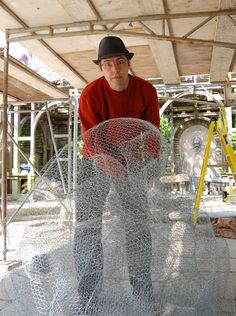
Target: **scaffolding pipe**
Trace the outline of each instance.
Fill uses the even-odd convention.
[[[8,133],[7,134],[12,141],[17,147],[22,156],[25,158],[29,165],[33,168],[35,172],[44,182],[47,186],[49,190],[54,196],[58,198],[59,202],[64,209],[67,211],[65,212],[69,212],[66,206],[63,202],[54,191],[54,190],[48,182],[40,173],[35,166],[30,160],[24,153],[19,146],[15,141],[13,137]],[[26,201],[30,196],[33,192],[33,190],[31,190],[25,197],[24,199],[18,208],[6,222],[6,228],[14,218],[15,216],[20,210]]]
[[[14,112],[13,137],[16,142],[17,144],[18,142],[19,137],[20,119],[20,115],[18,111],[18,107],[15,107],[14,110]],[[19,173],[19,152],[17,147],[14,143],[13,146],[13,169],[12,171],[13,175],[18,175]]]
[[[214,95],[209,92],[205,87],[201,85],[201,88],[205,91],[208,96],[214,100],[214,102],[218,104],[219,105],[223,105],[223,102],[220,100],[216,99]]]
[[[73,140],[73,190],[74,194],[75,194],[77,187],[77,155],[78,155],[77,151],[78,135],[78,103],[79,95],[76,97],[74,97],[73,96],[71,105],[73,105],[74,113],[74,121]]]
[[[2,138],[2,183],[1,190],[2,188],[1,197],[1,209],[2,231],[2,257],[3,261],[6,261],[7,240],[6,237],[6,226],[7,206],[7,166],[8,166],[7,162],[8,156],[7,152],[8,150],[7,138],[8,120],[7,105],[8,97],[7,99],[8,91],[8,69],[9,47],[9,41],[8,43],[9,36],[7,32],[5,34],[6,45],[4,51],[4,67],[3,90],[3,107]]]
[[[191,87],[182,92],[176,95],[173,98],[169,99],[168,97],[168,99],[161,108],[160,111],[160,116],[162,116],[164,112],[169,106],[170,104],[182,96],[187,94],[187,92],[188,92],[194,87]]]
[[[73,109],[70,101],[69,110],[69,114],[68,131],[68,185],[67,189],[69,194],[71,193],[72,189],[72,148],[72,115]]]
[[[35,153],[36,149],[36,139],[33,126],[34,124],[36,113],[32,111],[36,110],[35,109],[35,103],[32,102],[31,105],[31,110],[32,110],[30,118],[30,159],[33,165],[35,165],[36,159]],[[29,191],[32,187],[35,181],[35,172],[34,168],[30,168],[30,171],[28,175],[28,178],[27,185]]]
[[[8,104],[14,106],[25,106],[27,104],[31,104],[32,102],[37,104],[41,103],[50,102],[56,102],[54,101],[61,102],[68,102],[68,98],[56,98],[54,99],[43,99],[39,101],[40,100],[32,100],[28,101],[30,100],[13,101],[8,101]],[[0,105],[2,104],[0,101]]]
[[[67,192],[66,187],[64,179],[63,172],[61,166],[59,157],[58,152],[57,146],[54,135],[52,124],[48,108],[47,103],[45,103],[45,106],[48,120],[49,126],[50,131],[53,145],[57,162],[58,167],[62,183],[63,190],[66,195]]]

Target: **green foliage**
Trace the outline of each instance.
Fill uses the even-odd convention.
[[[231,134],[230,137],[230,141],[235,154],[236,154],[236,133],[235,132]]]
[[[167,141],[170,141],[171,131],[171,126],[168,118],[164,116],[162,116],[160,122],[160,130],[164,137]]]
[[[235,128],[236,128],[236,113],[233,113],[232,116],[232,127]],[[235,134],[235,133],[234,132],[234,134]]]
[[[81,140],[77,142],[77,154],[81,160],[82,156],[83,157],[82,153],[83,145],[83,141]]]

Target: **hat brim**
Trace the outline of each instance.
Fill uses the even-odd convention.
[[[132,58],[134,55],[135,54],[130,52],[126,54],[122,53],[115,53],[104,56],[103,56],[99,59],[95,60],[91,60],[97,65],[99,65],[100,61],[103,59],[111,57],[120,56],[124,56],[128,57],[129,60],[132,59]]]

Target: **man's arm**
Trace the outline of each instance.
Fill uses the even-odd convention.
[[[145,110],[143,119],[150,122],[159,128],[160,128],[160,121],[159,106],[158,99],[156,91],[154,87],[151,88],[154,88],[149,90],[148,96],[147,105]]]
[[[83,95],[83,93],[82,92],[79,102],[79,115],[81,126],[82,134],[83,134],[88,130],[93,127],[99,124],[102,120],[101,121],[101,116],[98,112],[95,107],[95,103],[88,95],[88,94]]]

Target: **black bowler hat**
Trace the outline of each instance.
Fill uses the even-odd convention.
[[[93,60],[94,63],[98,65],[101,60],[102,59],[106,58],[120,55],[124,55],[128,57],[128,59],[131,59],[133,57],[134,53],[129,52],[126,48],[123,42],[119,37],[111,36],[107,36],[102,39],[99,45],[98,55],[98,59],[97,60]]]

